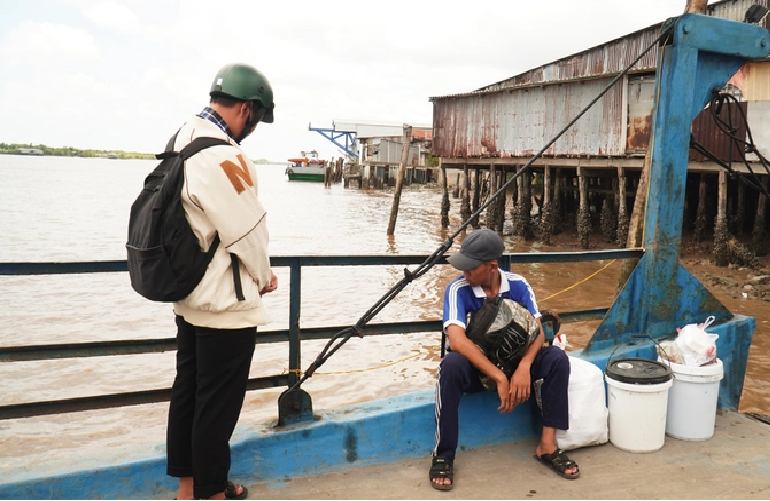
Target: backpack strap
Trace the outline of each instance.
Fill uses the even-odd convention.
[[[241,280],[239,270],[239,260],[236,254],[230,253],[231,258],[236,298],[240,301],[246,300],[243,294]]]
[[[218,145],[229,145],[230,143],[220,138],[208,137],[198,137],[182,149],[179,153],[183,162],[200,151],[207,148]]]
[[[162,155],[170,154],[179,154],[183,163],[188,159],[202,150],[217,145],[229,145],[230,143],[223,139],[211,137],[198,137],[186,146],[179,152],[166,152]],[[236,298],[240,301],[246,300],[243,294],[239,266],[239,261],[237,255],[231,253],[232,268]],[[218,233],[215,238],[216,245],[220,242]],[[173,143],[169,143],[171,144],[173,148]]]

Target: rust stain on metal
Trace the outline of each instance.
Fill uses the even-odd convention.
[[[627,148],[634,150],[647,150],[649,145],[651,135],[652,113],[648,115],[640,117],[639,116],[633,117],[633,121],[628,124],[628,131]]]

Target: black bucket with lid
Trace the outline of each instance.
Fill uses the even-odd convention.
[[[635,358],[622,358],[608,361],[605,369],[605,373],[607,377],[619,382],[629,384],[651,385],[664,383],[673,378],[673,372],[669,366],[661,362],[644,358]]]

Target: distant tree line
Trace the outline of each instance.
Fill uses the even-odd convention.
[[[42,144],[20,143],[8,143],[0,142],[0,154],[22,154],[22,150],[39,150],[43,152],[43,155],[52,156],[95,157],[101,157],[121,159],[156,159],[155,155],[151,154],[134,152],[128,152],[120,150],[110,150],[80,149],[68,146],[64,146],[59,148],[49,146]],[[267,165],[281,163],[262,159],[252,161],[258,165]]]
[[[54,156],[103,157],[122,159],[155,159],[155,155],[135,152],[128,152],[120,150],[111,150],[81,149],[68,146],[64,146],[59,148],[49,146],[42,144],[20,143],[6,143],[0,142],[0,154],[20,154],[22,150],[29,150],[33,149],[42,151],[43,155]]]

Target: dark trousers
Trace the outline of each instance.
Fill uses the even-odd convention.
[[[194,497],[198,499],[210,497],[225,490],[230,463],[230,453],[229,442],[240,413],[245,395],[251,361],[254,353],[256,337],[256,327],[237,329],[216,329],[194,326],[185,321],[183,317],[177,315],[177,373],[172,389],[167,434],[167,474],[174,477],[194,477]]]
[[[443,359],[438,369],[435,393],[435,410],[436,428],[434,456],[450,459],[454,459],[458,443],[459,428],[458,413],[460,399],[464,393],[484,391],[479,372],[463,355],[450,351]],[[566,353],[557,347],[543,347],[536,356],[530,369],[532,386],[531,397],[541,396],[537,406],[541,409],[543,426],[552,427],[563,430],[568,430],[568,408],[567,395],[570,367]],[[536,382],[542,379],[542,384]]]

